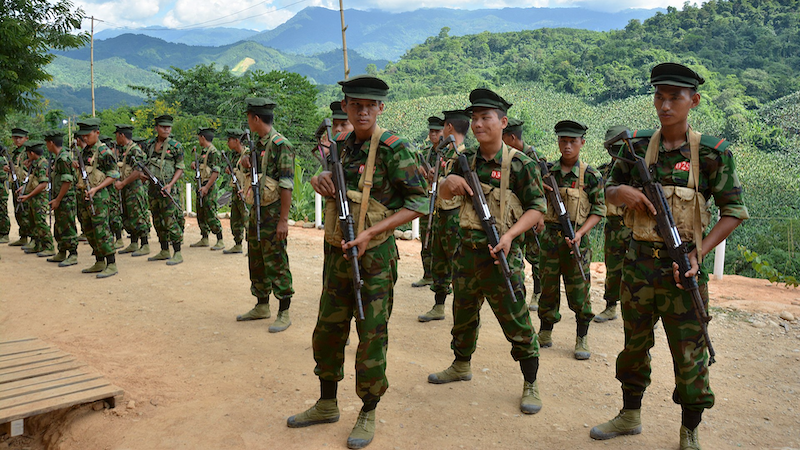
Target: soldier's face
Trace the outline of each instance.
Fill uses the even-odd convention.
[[[49,153],[56,154],[58,153],[58,150],[54,143],[51,141],[45,141],[45,145]]]
[[[172,126],[158,125],[156,127],[156,131],[159,139],[164,140],[168,138],[171,133]]]
[[[339,133],[347,133],[353,131],[353,126],[348,120],[344,119],[333,119],[332,124],[332,133],[334,136]]]
[[[126,143],[126,139],[123,133],[115,133],[115,140],[118,146],[124,146]]]
[[[578,160],[580,151],[585,143],[585,139],[582,137],[578,137],[560,136],[558,139],[558,143],[559,149],[562,155],[562,162],[568,165],[573,165]]]
[[[239,140],[234,137],[229,137],[227,140],[227,145],[229,149],[234,150],[236,149],[236,144],[238,141]]]
[[[99,130],[95,130],[88,133],[90,134],[83,135],[83,141],[90,147],[96,144],[99,138]]]
[[[28,136],[13,136],[12,139],[13,142],[16,147],[21,147],[28,140]]]
[[[518,148],[517,140],[516,136],[511,133],[504,133],[502,138],[504,143],[508,146],[515,148]]]
[[[503,130],[507,125],[507,117],[500,118],[497,110],[489,108],[477,108],[473,110],[471,126],[472,131],[477,141],[481,144],[495,144],[501,142]]]
[[[440,139],[443,135],[443,130],[429,130],[428,133],[428,137],[431,143],[436,144],[438,144]]]
[[[379,115],[383,113],[384,109],[384,103],[376,100],[369,99],[349,98],[349,97],[342,101],[342,109],[348,116],[348,120],[352,125],[354,130],[357,132],[371,131],[375,124]]]
[[[689,88],[665,85],[656,86],[654,97],[654,104],[662,127],[674,125],[679,125],[687,121],[690,110],[698,105],[700,100],[700,94]]]

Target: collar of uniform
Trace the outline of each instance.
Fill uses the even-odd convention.
[[[358,144],[356,142],[356,136],[355,132],[351,132],[346,141],[345,148],[353,149],[351,150],[360,152],[364,154],[368,154],[371,140],[367,140]]]
[[[260,138],[258,142],[263,146],[266,147],[270,141],[275,137],[276,131],[272,128],[271,128],[268,134],[263,137]]]
[[[502,156],[504,152],[505,149],[507,149],[507,144],[503,143],[500,149],[491,160],[500,165],[502,164]],[[490,161],[485,158],[484,157],[481,151],[479,146],[476,151],[477,156],[485,161]]]
[[[672,149],[668,149],[664,146],[664,142],[663,137],[660,138],[659,145],[659,153],[665,153],[674,151],[682,149],[682,148],[688,144],[689,140],[689,131],[688,128],[685,134],[685,140],[676,148]]]
[[[580,160],[577,160],[575,164],[571,167],[568,173],[570,173],[576,176],[576,178],[579,174]],[[553,165],[551,169],[552,172],[562,171],[561,159],[559,158]]]

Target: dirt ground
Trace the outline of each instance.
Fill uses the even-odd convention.
[[[105,375],[125,391],[124,401],[114,409],[95,410],[90,404],[26,420],[25,436],[0,438],[0,449],[184,449],[343,448],[361,404],[354,392],[353,365],[354,346],[347,347],[345,377],[339,388],[340,422],[301,429],[286,428],[286,418],[309,407],[318,397],[318,380],[315,376],[310,340],[318,309],[322,261],[322,231],[295,227],[290,229],[289,252],[296,293],[291,310],[293,325],[285,332],[270,335],[266,329],[273,319],[237,324],[234,316],[252,307],[246,257],[187,247],[200,237],[195,221],[188,220],[183,264],[175,267],[124,255],[118,256],[119,275],[103,281],[79,272],[91,262],[89,246],[80,245],[80,265],[64,269],[12,247],[0,246],[0,341],[33,336],[72,354]],[[473,358],[473,381],[442,385],[428,384],[427,374],[447,368],[453,357],[449,347],[452,319],[424,324],[415,318],[430,308],[434,297],[428,289],[409,286],[420,277],[419,241],[400,241],[399,274],[390,331],[388,376],[391,386],[377,409],[378,427],[371,449],[441,448],[446,449],[500,448],[505,449],[677,449],[681,410],[669,399],[674,381],[664,331],[656,330],[657,343],[653,351],[653,381],[643,401],[643,434],[602,442],[589,439],[589,428],[614,416],[621,405],[620,385],[614,377],[615,358],[623,342],[622,320],[592,325],[589,336],[593,354],[589,361],[577,361],[571,356],[575,337],[574,316],[562,301],[563,322],[555,327],[553,348],[542,350],[539,384],[545,407],[537,416],[521,415],[517,406],[524,380],[495,319],[486,305],[478,349]],[[778,317],[784,311],[800,317],[800,290],[770,285],[767,281],[730,276],[710,284],[714,319],[710,328],[718,355],[710,374],[717,404],[705,414],[700,430],[704,448],[799,449],[800,441],[800,324]],[[592,296],[596,313],[603,309],[602,264],[593,265]],[[226,243],[232,244],[226,220]]]

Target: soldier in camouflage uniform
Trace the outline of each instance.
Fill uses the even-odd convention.
[[[23,191],[16,193],[20,201],[26,204],[25,212],[28,216],[27,220],[30,225],[30,232],[33,245],[25,250],[26,254],[36,253],[40,257],[47,257],[55,255],[51,231],[46,218],[49,212],[47,190],[49,182],[48,173],[49,169],[47,157],[42,157],[44,143],[40,141],[29,141],[25,143],[29,166],[27,167],[28,177]]]
[[[681,450],[700,449],[698,429],[704,409],[714,406],[714,395],[709,386],[707,346],[697,317],[693,310],[689,293],[680,288],[678,268],[668,255],[663,241],[654,229],[655,208],[640,190],[639,177],[627,162],[616,160],[607,187],[609,202],[626,206],[625,220],[633,235],[624,261],[620,297],[625,334],[624,348],[617,358],[616,378],[622,383],[623,408],[615,418],[592,429],[589,435],[595,439],[608,439],[621,435],[642,433],[640,411],[643,394],[650,382],[650,350],[654,345],[653,327],[660,317],[674,364],[675,386],[672,397],[682,408],[682,424],[679,434]],[[677,231],[691,250],[688,256],[692,267],[684,276],[697,278],[701,295],[708,306],[708,275],[700,270],[698,261],[731,233],[748,216],[729,143],[723,139],[696,133],[688,124],[688,112],[699,104],[698,86],[704,82],[703,78],[690,68],[676,63],[663,63],[652,68],[650,83],[655,86],[654,105],[661,124],[660,130],[634,130],[634,152],[645,157],[654,181],[661,183],[675,219]],[[702,232],[711,220],[705,204],[712,196],[719,209],[720,219],[704,238]]]
[[[91,118],[78,121],[79,130],[75,133],[81,137],[86,144],[80,155],[84,163],[88,177],[88,187],[83,179],[78,180],[79,195],[78,204],[78,214],[83,216],[82,224],[86,225],[85,232],[89,243],[92,247],[96,262],[93,266],[82,270],[82,273],[97,273],[97,278],[106,278],[118,274],[115,258],[114,237],[111,231],[109,216],[111,205],[110,196],[118,194],[114,188],[108,189],[120,175],[118,170],[116,158],[111,150],[99,140],[99,134],[100,118]],[[90,208],[94,204],[94,213]]]
[[[115,190],[121,194],[123,201],[123,225],[131,237],[131,244],[117,253],[122,254],[130,253],[135,257],[146,255],[150,253],[149,242],[150,225],[147,187],[141,179],[142,174],[136,163],[146,160],[145,155],[140,146],[132,140],[132,126],[125,124],[117,124],[115,132],[116,143],[120,151],[118,166],[121,172],[120,180],[114,183]]]
[[[544,229],[544,223],[542,222],[535,227],[525,232],[525,248],[524,252],[526,261],[530,264],[533,284],[533,288],[529,306],[529,311],[537,311],[539,299],[541,295],[541,285],[539,265],[539,242],[537,232]],[[503,136],[503,140],[508,146],[523,152],[535,161],[539,160],[538,154],[532,145],[526,145],[522,136],[524,121],[514,118],[509,118],[508,126],[504,129]]]
[[[428,138],[430,142],[430,146],[425,149],[422,149],[418,157],[426,163],[420,165],[420,167],[432,166],[435,162],[435,152],[433,151],[438,144],[442,136],[444,123],[443,119],[438,116],[430,116],[428,119]],[[431,272],[431,245],[427,247],[423,246],[420,252],[424,273],[422,279],[412,283],[412,287],[422,287],[430,285],[433,283]],[[419,219],[420,230],[424,240],[424,235],[429,225],[427,213]],[[431,179],[427,179],[429,186],[433,185]],[[432,171],[425,177],[432,177]]]
[[[63,147],[63,132],[54,130],[44,133],[45,143],[48,151],[55,156],[54,162],[50,172],[52,199],[49,204],[54,214],[54,224],[53,233],[58,246],[58,254],[46,260],[49,262],[57,262],[60,268],[77,264],[78,249],[78,242],[76,226],[76,203],[75,192],[73,188],[75,179],[72,158],[68,149]]]
[[[471,169],[481,183],[490,210],[497,221],[497,231],[501,239],[493,249],[470,200],[471,190],[459,165],[455,166],[440,187],[443,200],[465,194],[460,213],[461,243],[455,254],[453,285],[454,289],[452,343],[455,360],[446,370],[428,375],[428,382],[436,384],[470,380],[472,376],[470,360],[477,347],[480,313],[484,300],[488,301],[507,339],[511,344],[511,355],[520,365],[524,380],[520,409],[524,414],[536,414],[542,409],[542,402],[538,392],[537,377],[539,365],[539,349],[538,340],[525,302],[522,249],[524,233],[540,221],[546,207],[535,162],[523,153],[507,147],[502,140],[502,132],[507,124],[506,112],[512,105],[493,91],[486,89],[475,89],[470,94],[472,121],[471,128],[480,146],[464,152]],[[507,257],[512,286],[521,288],[521,293],[509,292],[500,266],[495,263],[497,253],[502,251]],[[500,192],[507,185],[506,192]]]
[[[110,202],[109,215],[109,222],[111,231],[115,238],[114,245],[115,249],[121,249],[124,245],[122,238],[123,222],[124,218],[123,203],[120,192],[115,189],[109,189],[109,198]],[[115,160],[119,161],[120,155],[114,138],[104,135],[100,135],[100,141],[110,149],[114,155]]]
[[[329,198],[326,207],[323,285],[318,318],[312,339],[316,374],[320,379],[321,397],[313,407],[288,419],[287,425],[292,428],[339,421],[337,386],[344,376],[344,350],[356,308],[351,265],[343,253],[355,247],[360,255],[360,272],[364,284],[361,290],[365,320],[356,319],[355,324],[359,339],[355,358],[356,393],[364,403],[347,442],[348,448],[364,448],[373,440],[375,429],[375,408],[388,387],[386,375],[388,336],[388,325],[393,303],[393,291],[397,278],[398,251],[393,234],[395,228],[427,212],[429,205],[426,195],[426,182],[418,171],[416,156],[408,141],[378,126],[377,119],[384,109],[389,87],[379,77],[360,75],[340,82],[345,96],[342,106],[354,128],[353,132],[336,136],[337,147],[341,157],[347,193],[355,223],[356,239],[345,244],[337,216],[337,203],[331,199],[336,191],[330,172],[326,171],[311,180],[315,191]]]
[[[14,149],[10,151],[8,156],[12,161],[17,172],[17,176],[20,182],[25,178],[26,173],[24,169],[23,162],[27,160],[27,155],[24,144],[27,142],[29,132],[21,128],[13,128],[11,135],[14,145]],[[12,199],[15,212],[15,218],[18,225],[19,239],[9,244],[9,246],[29,246],[28,238],[30,235],[28,217],[24,212],[24,205],[17,209],[19,201],[17,196],[12,191]],[[7,162],[2,169],[6,173],[10,173],[10,167]]]
[[[9,242],[10,224],[10,219],[8,211],[8,188],[9,178],[8,173],[4,170],[0,170],[0,244],[5,244]],[[0,152],[0,168],[7,167],[8,163],[3,148],[3,152]]]
[[[264,98],[248,98],[246,102],[249,128],[258,135],[254,148],[248,150],[242,159],[242,165],[248,170],[246,184],[250,185],[250,152],[255,150],[257,181],[260,188],[260,205],[255,205],[253,189],[247,188],[246,200],[252,206],[247,234],[248,244],[248,256],[252,295],[257,298],[257,304],[247,313],[237,316],[237,322],[269,318],[271,314],[269,308],[269,297],[272,292],[279,301],[278,319],[267,329],[272,333],[284,331],[291,325],[289,310],[294,292],[287,251],[288,222],[294,179],[295,155],[293,145],[273,128],[275,102]],[[260,208],[260,234],[257,233],[256,223],[258,215],[254,208]]]
[[[183,263],[181,251],[185,221],[182,210],[172,202],[166,193],[170,193],[175,200],[180,202],[180,189],[178,183],[182,176],[185,168],[183,147],[179,142],[170,136],[172,129],[173,117],[169,115],[162,115],[155,118],[155,126],[156,136],[146,141],[143,148],[146,158],[146,166],[159,180],[164,186],[164,193],[142,173],[142,179],[148,181],[148,193],[153,224],[156,231],[161,249],[156,255],[149,257],[147,261],[158,261],[167,260],[166,264],[171,266]],[[171,242],[174,251],[170,258],[169,246]]]
[[[201,149],[201,153],[195,153],[195,159],[190,167],[195,171],[199,165],[202,186],[198,194],[202,197],[202,207],[200,203],[200,198],[197,199],[197,220],[201,233],[201,240],[190,245],[190,247],[209,247],[208,237],[209,232],[214,233],[218,240],[210,250],[224,250],[224,244],[221,224],[217,214],[217,193],[216,182],[224,162],[220,153],[213,144],[215,129],[206,127],[198,129],[198,139]]]
[[[432,309],[424,314],[418,316],[419,322],[427,322],[433,320],[441,320],[445,319],[444,306],[447,295],[452,292],[451,287],[453,272],[453,261],[460,242],[459,214],[462,201],[462,197],[455,197],[449,200],[444,200],[441,196],[437,195],[433,222],[429,244],[431,256],[431,273],[433,282],[431,288],[435,295],[435,303]],[[464,140],[470,124],[470,112],[462,110],[443,111],[444,121],[443,136],[453,136],[455,140],[455,148],[460,152],[464,150]],[[440,179],[436,181],[438,186],[451,169],[455,162],[456,152],[449,144],[443,151],[440,169]],[[433,173],[429,173],[426,178],[432,181]],[[436,164],[435,154],[432,162]]]
[[[590,359],[591,353],[588,342],[588,327],[594,317],[591,306],[590,293],[591,282],[590,275],[591,248],[588,237],[584,239],[595,225],[599,223],[606,214],[603,178],[596,169],[579,160],[580,151],[585,143],[586,125],[570,120],[564,120],[556,123],[555,130],[561,155],[560,160],[550,166],[550,174],[556,181],[575,233],[575,239],[571,240],[564,236],[554,204],[549,207],[545,219],[545,231],[541,236],[542,248],[540,259],[542,286],[538,315],[541,321],[540,342],[542,349],[553,346],[552,331],[555,323],[560,322],[560,282],[563,277],[569,307],[576,315],[576,342],[573,356],[579,360]],[[588,279],[584,278],[571,253],[573,244],[577,244],[581,252],[582,268]]]
[[[223,250],[223,254],[239,254],[243,252],[242,243],[246,225],[249,219],[249,207],[243,198],[245,186],[243,184],[245,179],[243,167],[240,162],[242,156],[246,150],[242,143],[242,139],[245,134],[243,130],[237,129],[226,129],[227,141],[227,145],[230,150],[228,160],[233,168],[239,187],[243,191],[239,192],[233,181],[233,174],[230,173],[230,169],[226,167],[225,171],[231,191],[231,206],[230,225],[235,244],[232,248]]]
[[[338,134],[345,134],[353,131],[354,127],[349,121],[346,113],[342,110],[341,101],[342,100],[331,102],[329,107],[331,110],[332,130],[332,135],[335,136]]]

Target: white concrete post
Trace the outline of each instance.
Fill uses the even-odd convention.
[[[323,223],[322,202],[322,196],[318,193],[315,192],[315,225],[317,228],[321,228]]]
[[[420,234],[420,223],[419,218],[417,218],[412,221],[412,239],[416,239],[419,238]]]
[[[723,280],[723,275],[725,258],[726,244],[726,240],[724,240],[715,248],[714,273],[714,278],[717,280]]]
[[[186,183],[186,211],[187,213],[192,212],[192,184],[188,183]]]

